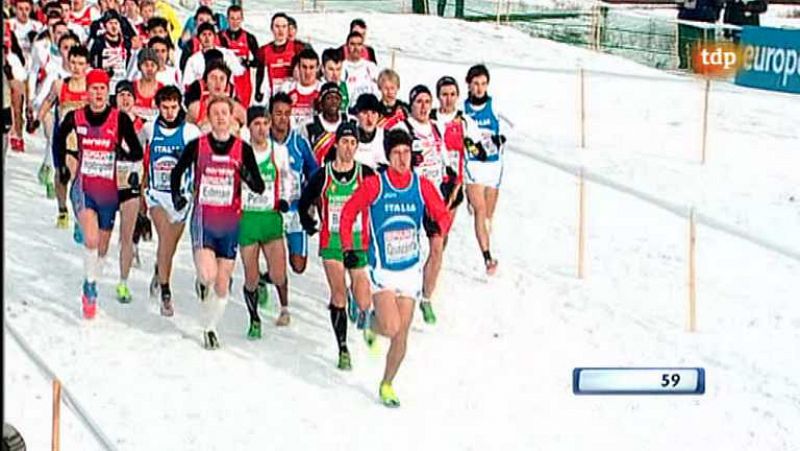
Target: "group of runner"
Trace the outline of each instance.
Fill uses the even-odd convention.
[[[176,308],[170,284],[175,252],[188,222],[196,270],[195,288],[202,305],[204,347],[219,348],[217,325],[230,298],[236,258],[240,253],[244,271],[243,295],[249,315],[248,338],[257,339],[263,334],[259,309],[269,305],[272,284],[281,303],[276,325],[290,325],[288,268],[298,275],[306,270],[309,237],[319,233],[319,253],[330,290],[330,318],[338,349],[338,369],[353,368],[347,344],[348,317],[373,347],[377,333],[391,339],[379,395],[385,406],[400,405],[391,385],[405,354],[408,332],[418,300],[425,323],[436,324],[433,301],[452,222],[465,197],[474,221],[474,230],[487,274],[494,274],[498,265],[490,250],[491,224],[502,178],[504,138],[488,89],[491,74],[483,64],[470,67],[465,78],[468,93],[462,104],[459,82],[451,76],[440,77],[433,92],[423,84],[411,88],[407,104],[398,99],[400,76],[392,69],[379,70],[374,50],[364,43],[367,27],[362,19],[353,20],[344,46],[317,51],[297,38],[297,23],[284,12],[271,16],[272,41],[260,47],[255,36],[243,29],[243,7],[233,4],[224,15],[212,9],[212,0],[202,0],[195,14],[182,26],[167,3],[157,0],[102,0],[96,5],[80,0],[39,1],[15,0],[4,28],[3,85],[10,90],[11,103],[4,103],[3,118],[12,151],[26,151],[24,135],[42,132],[47,142],[38,176],[47,197],[57,199],[57,228],[69,228],[71,206],[75,221],[72,236],[85,250],[81,311],[87,320],[96,317],[99,280],[118,211],[120,217],[118,302],[129,303],[134,299],[126,279],[138,260],[137,241],[154,235],[158,245],[148,294],[159,301],[161,315],[172,316]],[[425,260],[422,250],[423,229],[430,245]]]

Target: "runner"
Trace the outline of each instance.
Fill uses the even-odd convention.
[[[349,107],[352,107],[360,95],[366,93],[378,94],[379,90],[376,82],[378,75],[378,69],[375,63],[363,57],[362,51],[364,38],[360,33],[353,31],[348,35],[347,42],[347,56],[342,65],[342,78],[347,85],[347,89],[350,97],[350,103]]]
[[[341,74],[343,58],[340,49],[328,48],[323,51],[322,56],[322,61],[323,81],[326,83],[331,82],[337,84],[339,87],[341,98],[340,112],[346,113],[349,105],[349,95],[347,89],[347,85],[342,79]]]
[[[50,120],[46,119],[54,105],[58,102],[53,121],[53,144],[52,148],[53,156],[53,165],[55,172],[55,189],[58,208],[57,227],[64,229],[69,228],[69,219],[67,207],[67,185],[58,174],[65,165],[69,166],[69,173],[75,174],[77,161],[68,154],[58,151],[56,137],[59,133],[62,120],[69,112],[83,108],[88,103],[88,94],[86,80],[89,54],[86,48],[81,46],[74,46],[69,50],[68,59],[71,75],[67,78],[53,82],[50,92],[43,102],[36,119],[37,123],[49,124]],[[68,150],[77,151],[73,136],[68,142]],[[76,223],[76,235],[81,230]],[[60,158],[66,154],[69,158]]]
[[[182,97],[180,90],[174,86],[161,87],[155,96],[159,114],[155,122],[146,124],[144,132],[146,153],[144,162],[145,166],[144,185],[146,189],[144,197],[158,237],[155,269],[150,285],[150,296],[154,298],[160,294],[161,302],[160,312],[164,316],[173,316],[174,308],[170,285],[173,258],[184,229],[190,210],[188,206],[181,210],[175,210],[171,200],[170,174],[183,152],[187,144],[200,136],[200,131],[192,124],[186,122],[186,114],[181,107]],[[190,199],[191,193],[188,185],[192,175],[190,171],[180,189],[182,195]]]
[[[221,53],[222,59],[234,77],[242,76],[246,73],[245,68],[242,64],[240,58],[231,50],[220,46],[217,32],[213,25],[209,23],[201,23],[197,29],[200,46],[188,59],[183,70],[183,78],[182,83],[185,88],[201,78],[207,67],[207,59],[205,54],[211,50],[215,50]]]
[[[165,38],[157,36],[152,36],[148,42],[148,47],[154,51],[158,57],[158,68],[156,74],[156,80],[165,85],[181,86],[180,82],[182,77],[179,69],[174,66],[171,59],[171,52],[173,48],[172,43]],[[134,75],[132,78],[136,78]]]
[[[278,93],[270,99],[271,128],[270,133],[270,146],[280,155],[289,155],[289,171],[281,175],[283,179],[281,198],[286,200],[289,204],[289,211],[284,214],[284,228],[286,235],[290,264],[293,271],[298,274],[304,273],[306,267],[308,247],[308,237],[301,225],[298,212],[298,205],[302,190],[310,176],[319,168],[311,152],[310,145],[306,139],[290,126],[291,110],[291,100],[286,93]],[[289,323],[288,306],[282,304],[282,310],[279,319],[279,325],[285,325]]]
[[[244,73],[234,77],[233,83],[236,89],[237,97],[239,101],[245,109],[249,108],[253,92],[251,68],[255,67],[257,72],[261,72],[261,77],[263,78],[264,65],[257,64],[256,55],[258,54],[259,46],[255,36],[242,28],[243,19],[243,10],[241,6],[237,5],[233,5],[228,8],[228,15],[229,29],[222,31],[221,46],[230,49],[240,60],[242,65],[245,69]]]
[[[412,147],[415,170],[421,177],[430,181],[440,194],[451,192],[456,180],[456,173],[449,166],[448,155],[439,126],[430,117],[432,97],[428,88],[423,85],[417,85],[411,91],[408,102],[411,106],[411,116],[397,127],[407,129],[414,140]],[[436,320],[431,301],[435,289],[442,263],[444,243],[444,236],[427,216],[423,223],[427,235],[429,239],[429,254],[424,266],[423,292],[420,304],[424,320],[428,324],[435,324]]]
[[[489,71],[483,64],[472,66],[467,72],[466,81],[469,87],[469,96],[464,103],[464,112],[478,124],[481,134],[481,142],[483,152],[468,153],[465,168],[468,200],[474,212],[474,224],[476,237],[483,256],[487,274],[491,275],[495,273],[498,263],[492,256],[490,250],[491,225],[498,197],[503,171],[503,150],[506,139],[500,132],[500,124],[494,110],[492,98],[488,95]]]
[[[135,80],[132,85],[135,102],[133,109],[133,113],[138,117],[147,122],[152,122],[158,116],[158,110],[155,100],[155,96],[158,90],[163,87],[163,83],[159,82],[156,78],[159,62],[159,57],[153,49],[145,48],[138,52],[137,59],[137,64],[141,77]]]
[[[367,27],[366,23],[363,19],[357,18],[351,21],[349,32],[356,32],[362,35],[365,43],[366,39]],[[360,54],[361,52],[361,57],[377,64],[376,54],[373,48],[364,43],[361,47]],[[344,44],[338,49],[343,56],[344,59],[347,59],[350,51],[348,44]]]
[[[352,370],[351,356],[347,347],[347,315],[345,309],[348,297],[348,292],[339,227],[342,207],[367,177],[374,176],[374,171],[354,159],[358,143],[358,129],[353,122],[342,122],[336,132],[335,160],[327,163],[312,176],[301,197],[298,209],[304,230],[311,236],[317,232],[317,221],[309,214],[312,206],[317,205],[321,219],[319,255],[322,259],[330,291],[330,317],[339,352],[337,368],[341,370]],[[360,310],[365,311],[371,306],[369,283],[366,273],[368,238],[367,228],[368,220],[368,213],[365,207],[353,227],[352,248],[358,261],[348,269],[352,285],[351,289]]]
[[[362,94],[357,101],[355,106],[352,111],[356,116],[358,120],[358,148],[356,152],[355,159],[359,162],[374,169],[381,165],[389,164],[385,157],[385,153],[383,149],[384,129],[378,126],[381,107],[380,102],[374,94]]]
[[[265,188],[251,147],[231,134],[234,104],[230,97],[216,96],[208,100],[208,114],[212,128],[210,132],[188,143],[170,175],[171,194],[174,210],[180,211],[187,207],[189,201],[182,192],[184,173],[190,169],[194,168],[194,205],[191,222],[191,231],[197,275],[196,289],[204,309],[204,345],[206,349],[219,349],[216,327],[222,316],[229,297],[230,282],[238,246],[239,224],[241,213],[241,196],[242,182],[253,191],[261,195]]]
[[[135,252],[133,239],[141,198],[142,157],[132,161],[128,157],[127,151],[120,154],[116,162],[116,175],[119,203],[120,228],[119,233],[119,245],[120,249],[119,262],[120,278],[116,288],[117,300],[125,305],[133,300],[127,281],[134,258]],[[116,108],[129,117],[133,124],[133,128],[138,140],[144,125],[144,120],[134,114],[135,101],[133,84],[124,79],[117,84],[115,92]]]
[[[318,106],[321,112],[313,117],[313,120],[304,127],[301,130],[309,141],[313,151],[314,158],[319,165],[323,164],[328,156],[332,159],[333,155],[330,152],[335,143],[335,132],[341,123],[348,121],[347,115],[339,111],[341,100],[341,95],[337,84],[329,82],[323,85],[320,89],[320,94],[318,100]]]
[[[82,307],[84,318],[90,319],[95,316],[97,304],[97,279],[102,267],[102,260],[107,252],[118,204],[116,161],[121,158],[134,162],[142,160],[142,149],[133,128],[130,118],[108,104],[109,75],[101,69],[93,69],[86,77],[88,96],[88,105],[80,109],[67,113],[55,139],[56,150],[60,161],[64,161],[67,150],[67,136],[73,132],[77,134],[77,159],[79,163],[70,191],[73,208],[83,234],[83,242],[86,250],[84,268],[85,275],[83,286]],[[65,164],[57,170],[61,183],[66,184],[70,179],[71,171]],[[139,184],[132,176],[128,182],[132,187]],[[123,141],[129,150],[123,150]]]
[[[354,225],[358,214],[365,209],[369,209],[370,250],[370,277],[375,315],[370,329],[389,338],[391,343],[387,356],[385,369],[379,392],[382,403],[389,407],[398,407],[400,403],[392,384],[406,352],[408,333],[413,318],[414,304],[421,293],[422,273],[420,258],[420,230],[423,226],[423,218],[427,213],[442,235],[446,235],[450,227],[449,216],[435,186],[430,182],[412,171],[411,156],[412,139],[404,130],[392,130],[387,133],[385,148],[390,167],[377,176],[365,179],[343,208],[340,223],[340,230],[344,252],[343,260],[345,268],[354,268],[359,263],[353,236]]]
[[[285,148],[275,148],[272,141],[268,139],[270,128],[270,117],[266,108],[258,105],[248,109],[248,127],[250,134],[250,140],[265,188],[264,193],[256,194],[245,187],[242,191],[242,215],[239,232],[239,241],[245,276],[243,291],[249,317],[248,339],[261,339],[261,320],[258,313],[258,305],[268,305],[269,292],[266,283],[261,283],[259,268],[259,254],[263,254],[268,266],[268,279],[276,286],[282,307],[288,305],[288,289],[286,273],[286,255],[282,212],[288,211],[288,203],[280,198],[281,192],[281,174],[287,174],[289,157],[283,152]]]
[[[210,119],[207,115],[207,104],[209,99],[214,96],[222,96],[229,97],[230,92],[232,87],[229,83],[231,73],[223,61],[213,61],[206,68],[201,85],[201,90],[200,98],[191,102],[188,106],[187,121],[195,124],[203,131],[210,130],[212,126]],[[231,123],[232,131],[238,131],[240,125],[245,124],[246,120],[246,111],[239,103],[232,100],[233,110],[233,120]]]
[[[292,127],[297,128],[312,120],[314,113],[314,107],[320,92],[321,84],[317,78],[317,74],[319,69],[319,58],[317,54],[311,47],[302,50],[296,57],[298,78],[285,82],[280,90],[287,93],[292,101]]]
[[[379,125],[387,130],[406,120],[409,115],[409,106],[397,98],[397,93],[400,86],[400,79],[398,73],[391,69],[384,69],[380,74],[378,78],[378,83],[381,94],[381,118]]]
[[[271,31],[275,40],[261,47],[257,56],[259,65],[265,67],[269,85],[263,88],[264,74],[256,74],[255,101],[258,105],[264,101],[265,91],[269,95],[274,94],[283,83],[292,76],[292,62],[296,54],[300,53],[304,47],[302,43],[289,40],[288,31],[288,16],[284,13],[280,12],[273,15],[271,22]]]
[[[113,92],[117,83],[127,77],[127,69],[131,56],[131,43],[130,38],[126,38],[121,31],[121,23],[128,20],[122,18],[116,10],[110,10],[103,15],[102,22],[105,29],[105,33],[93,40],[92,46],[90,50],[90,63],[92,67],[102,69],[109,73],[111,78],[110,88]]]

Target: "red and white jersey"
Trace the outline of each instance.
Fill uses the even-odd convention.
[[[470,117],[461,111],[455,110],[450,113],[443,113],[438,110],[433,110],[430,117],[443,127],[443,136],[444,142],[448,155],[448,162],[457,175],[457,182],[461,183],[463,179],[466,158],[465,151],[465,139],[469,138],[473,143],[479,143],[481,139],[481,135],[480,130],[476,122]]]
[[[293,80],[284,83],[279,91],[287,93],[292,100],[292,110],[291,112],[293,128],[299,127],[313,119],[315,102],[319,95],[321,84],[318,80],[310,86],[302,86],[299,81]]]
[[[101,18],[100,11],[95,7],[87,3],[81,11],[73,11],[70,13],[69,22],[84,28],[88,30],[92,23]]]
[[[163,83],[156,82],[156,88],[150,96],[143,95],[139,88],[140,86],[140,80],[133,81],[134,101],[133,113],[138,117],[146,121],[153,121],[158,115],[158,109],[155,102],[155,95],[158,90],[163,87]]]
[[[200,80],[203,76],[205,69],[206,62],[202,51],[198,51],[188,59],[184,69],[182,82],[185,88],[195,81]],[[234,77],[244,74],[245,69],[240,60],[232,50],[220,46],[215,48],[222,53],[224,62],[231,71],[231,76]]]
[[[266,66],[268,85],[270,93],[277,92],[277,89],[287,80],[292,76],[291,69],[292,61],[295,55],[303,50],[303,45],[295,41],[289,41],[280,47],[273,42],[260,47],[257,57],[260,63]]]
[[[164,69],[156,73],[156,80],[165,86],[171,85],[177,87],[182,88],[181,83],[181,79],[182,77],[181,72],[178,68],[166,65]],[[141,77],[141,74],[138,75]]]
[[[379,74],[379,70],[376,64],[366,59],[363,59],[356,62],[345,60],[342,65],[342,80],[346,83],[349,99],[349,103],[348,107],[352,107],[356,104],[358,97],[362,94],[370,93],[380,97],[380,91],[376,82]]]
[[[427,179],[438,188],[447,176],[446,167],[449,166],[448,154],[440,128],[436,122],[432,120],[422,123],[413,118],[408,118],[408,120],[399,124],[394,128],[400,128],[409,132],[413,139],[412,144],[412,152],[422,154],[422,162],[415,167],[415,172]]]
[[[29,57],[31,53],[32,43],[29,37],[29,33],[34,32],[38,33],[45,27],[39,22],[30,18],[26,23],[19,22],[15,17],[7,21],[7,26],[14,34],[26,58],[26,67],[30,67]]]

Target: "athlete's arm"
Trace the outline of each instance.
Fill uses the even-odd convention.
[[[265,51],[266,45],[259,48],[255,56],[257,67],[256,73],[255,94],[258,95],[262,92],[262,86],[265,76],[265,67],[267,63],[265,56]]]
[[[252,147],[248,144],[242,141],[242,157],[243,163],[241,169],[241,177],[251,190],[259,194],[263,193],[265,189],[265,185],[260,173],[256,159]]]
[[[118,156],[122,157],[124,160],[136,162],[141,161],[143,157],[143,151],[142,146],[138,138],[131,118],[126,114],[120,112],[118,116],[119,125],[118,144],[122,144],[124,142],[127,146],[128,151],[127,152],[123,150],[121,145],[117,147],[118,151]]]
[[[254,61],[257,56],[259,48],[260,48],[258,44],[257,39],[253,34],[245,31],[249,51],[253,58],[247,58],[250,64],[248,65],[252,67]]]
[[[340,234],[343,251],[353,250],[353,236],[352,232],[353,224],[358,213],[368,208],[380,193],[380,181],[378,177],[367,177],[363,181],[345,204],[341,212],[340,223]]]
[[[308,140],[301,136],[297,137],[299,142],[298,146],[302,156],[303,162],[303,172],[307,181],[320,167],[318,164],[311,150]]]
[[[183,178],[183,174],[193,166],[197,158],[199,138],[188,143],[175,166],[172,170],[170,176],[170,187],[173,198],[180,193]]]
[[[321,196],[325,181],[325,168],[319,168],[313,175],[306,186],[302,191],[301,197],[298,204],[298,211],[301,223],[306,229],[306,224],[315,224],[314,220],[311,215],[311,209]]]
[[[74,111],[70,111],[65,116],[59,127],[56,135],[53,141],[54,151],[59,157],[58,161],[65,162],[67,143],[67,137],[75,130],[76,126],[74,114]],[[63,167],[67,167],[65,163]]]
[[[419,177],[421,192],[426,211],[431,218],[435,221],[442,236],[446,235],[449,231],[451,224],[451,219],[447,207],[441,197],[437,188],[428,180],[422,177]]]
[[[37,120],[43,121],[45,116],[52,108],[58,98],[58,94],[64,81],[62,80],[56,80],[52,85],[49,93],[42,103],[41,107],[38,112],[37,116]]]

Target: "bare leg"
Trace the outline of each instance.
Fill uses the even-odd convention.
[[[424,267],[423,278],[423,296],[426,300],[430,301],[436,286],[437,281],[441,268],[443,256],[444,240],[441,236],[438,235],[429,237],[430,247],[430,251]]]
[[[120,282],[126,282],[129,275],[133,258],[133,236],[139,205],[139,200],[137,198],[127,200],[120,205],[120,232],[119,236],[120,250],[119,260],[120,278]]]
[[[407,347],[408,330],[413,319],[414,307],[414,300],[406,297],[398,297],[390,291],[383,291],[375,295],[376,317],[381,329],[380,333],[391,339],[391,344],[387,356],[383,382],[391,384],[404,358]]]
[[[288,280],[286,272],[286,250],[285,239],[281,238],[261,246],[266,256],[270,278],[277,289],[280,303],[282,307],[288,307]]]
[[[155,226],[158,237],[157,254],[156,267],[157,265],[159,284],[164,285],[170,283],[173,259],[176,251],[178,243],[185,227],[184,223],[171,224],[168,215],[164,209],[160,207],[154,207],[150,209],[151,217]]]
[[[365,311],[369,309],[372,303],[371,300],[371,292],[370,285],[366,269],[360,268],[362,269],[353,269],[349,270],[351,281],[352,291],[360,310]]]
[[[475,184],[467,185],[467,194],[473,209],[474,228],[476,237],[481,251],[484,252],[489,250],[489,235],[486,227],[487,209],[484,191],[485,187]]]
[[[346,283],[343,263],[335,260],[323,260],[323,264],[330,291],[330,301],[333,306],[343,308],[346,306]]]

